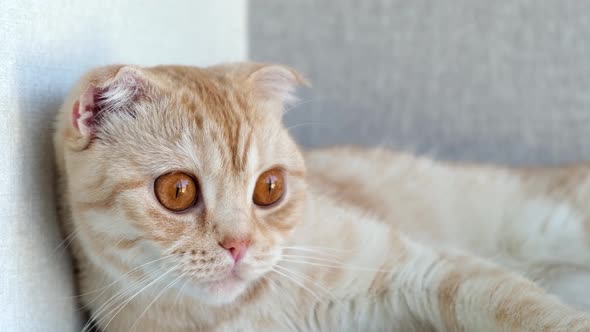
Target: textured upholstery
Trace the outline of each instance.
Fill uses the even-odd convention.
[[[250,5],[250,57],[259,60],[284,62],[300,69],[312,80],[314,88],[304,94],[303,103],[290,112],[287,119],[299,141],[311,146],[351,143],[369,145],[381,144],[449,159],[488,161],[515,164],[547,164],[590,159],[590,1],[514,0],[390,0],[386,1],[328,0],[321,1],[305,0],[293,1],[251,0]]]
[[[225,1],[185,0],[168,2],[135,0],[129,1],[104,0],[100,1],[30,1],[0,0],[0,145],[1,149],[0,166],[0,274],[0,331],[7,332],[62,332],[79,331],[79,314],[74,305],[72,279],[67,255],[56,248],[59,242],[56,224],[53,157],[51,140],[52,122],[59,104],[75,80],[90,67],[112,63],[134,63],[141,64],[178,63],[203,65],[223,61],[244,59],[246,55],[246,1]]]

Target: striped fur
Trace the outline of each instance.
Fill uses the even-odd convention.
[[[386,151],[346,148],[312,151],[303,156],[280,121],[284,106],[293,100],[293,87],[306,81],[289,67],[244,63],[203,68],[172,66],[147,68],[116,66],[95,69],[83,77],[59,111],[55,141],[63,208],[62,219],[79,267],[81,303],[89,309],[96,325],[108,331],[590,331],[590,267],[590,167],[583,165],[566,168],[514,170],[471,165],[447,164]],[[199,203],[184,213],[171,213],[158,204],[153,193],[154,178],[171,171],[183,171],[194,175],[200,186]],[[276,166],[285,170],[287,194],[276,206],[258,209],[251,201],[257,175]],[[232,273],[233,260],[219,244],[227,237],[250,237],[251,247]]]

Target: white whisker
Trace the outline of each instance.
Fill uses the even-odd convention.
[[[293,255],[283,254],[282,257],[289,259],[308,259],[315,260],[320,262],[333,263],[340,264],[344,264],[344,262],[340,260],[314,256],[302,255]]]
[[[276,265],[275,268],[280,268],[283,272],[287,273],[291,273],[293,275],[308,281],[309,282],[321,291],[327,294],[332,298],[330,299],[336,300],[336,299],[335,295],[331,292],[324,286],[315,281],[309,277],[302,273],[297,272],[284,266]]]
[[[125,297],[136,289],[140,287],[144,284],[148,282],[154,276],[158,275],[159,271],[155,271],[142,277],[137,281],[132,283],[127,287],[120,290],[114,294],[108,299],[96,310],[92,313],[91,318],[82,331],[86,331],[93,319],[99,318],[95,323],[99,323],[105,317],[99,317],[104,315],[107,310],[114,311],[113,307],[117,308],[120,304],[119,301],[125,301]]]
[[[186,272],[180,275],[159,292],[156,296],[148,305],[145,309],[139,316],[132,326],[131,325],[130,331],[135,331],[136,328],[141,319],[146,313],[153,304],[170,288],[183,277],[186,275]]]
[[[312,122],[304,122],[306,123],[301,123],[287,127],[287,130],[290,130],[299,127],[307,125],[322,125],[327,126],[327,124],[326,123]]]
[[[112,317],[107,323],[104,328],[104,330],[106,330],[108,326],[123,308],[130,302],[146,289],[154,284],[166,275],[179,267],[182,264],[177,264],[179,265],[174,266],[162,274],[147,285],[145,286],[141,289],[134,295],[122,304]]]
[[[55,254],[63,245],[63,249],[66,249],[72,243],[75,238],[79,236],[80,232],[78,229],[70,234],[62,241],[55,247],[53,253]]]
[[[293,276],[290,276],[283,272],[279,271],[278,271],[273,268],[272,271],[290,280],[308,292],[312,295],[320,302],[322,302],[322,300],[316,293],[312,291],[304,285],[300,281],[296,280]]]
[[[154,260],[148,262],[138,266],[130,270],[117,279],[111,283],[107,285],[91,291],[74,296],[75,297],[81,297],[98,292],[102,290],[103,291],[99,294],[92,300],[85,304],[82,308],[86,308],[88,305],[92,303],[99,297],[109,288],[116,284],[116,283],[121,281],[127,276],[137,270],[148,265],[158,262],[164,259],[171,257],[175,255],[167,255],[169,256],[164,256]]]
[[[281,261],[301,264],[305,264],[309,265],[329,268],[342,269],[347,269],[360,271],[381,272],[390,272],[390,271],[378,269],[375,269],[367,267],[360,267],[346,264],[336,265],[323,264],[319,263],[309,262],[301,260],[287,259],[281,259]]]
[[[179,301],[181,295],[184,289],[191,281],[190,277],[189,279],[188,277],[187,279],[184,283],[180,288],[178,291],[174,301],[174,305],[177,305]]]
[[[91,327],[91,323],[95,323],[97,325],[103,318],[100,317],[120,300],[125,298],[125,296],[133,291],[134,287],[140,285],[149,280],[150,275],[146,275],[130,285],[126,288],[124,288],[115,293],[94,311],[93,311],[89,320],[83,327],[82,332],[88,331],[86,330]]]
[[[348,253],[346,254],[354,253],[354,251],[346,249],[340,249],[327,247],[319,246],[284,246],[280,248],[282,249],[286,249],[304,251],[319,253],[326,253],[326,251],[336,253]]]
[[[271,287],[271,291],[274,293],[276,293],[278,291],[279,287],[275,281],[271,278],[267,276],[265,276],[264,279],[268,281]],[[287,315],[282,316],[287,319],[288,326],[287,330],[293,331],[297,331],[296,325],[294,324],[292,318]]]
[[[313,99],[301,100],[297,102],[296,102],[285,109],[285,113],[290,112],[298,108],[303,105],[313,102],[321,100],[321,98],[311,98]]]

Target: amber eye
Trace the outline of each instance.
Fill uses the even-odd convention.
[[[263,206],[269,206],[279,201],[284,193],[284,181],[283,172],[278,169],[272,169],[261,174],[257,180],[253,196],[253,200],[256,205]]]
[[[180,212],[185,210],[192,206],[196,202],[197,196],[197,187],[195,182],[191,176],[181,172],[174,172],[162,175],[156,179],[154,186],[155,195],[160,203],[166,208],[175,212]]]

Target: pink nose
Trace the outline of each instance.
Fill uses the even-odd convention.
[[[251,241],[249,237],[243,238],[238,238],[226,237],[218,244],[222,247],[229,251],[235,262],[238,262],[245,254],[249,246]]]

